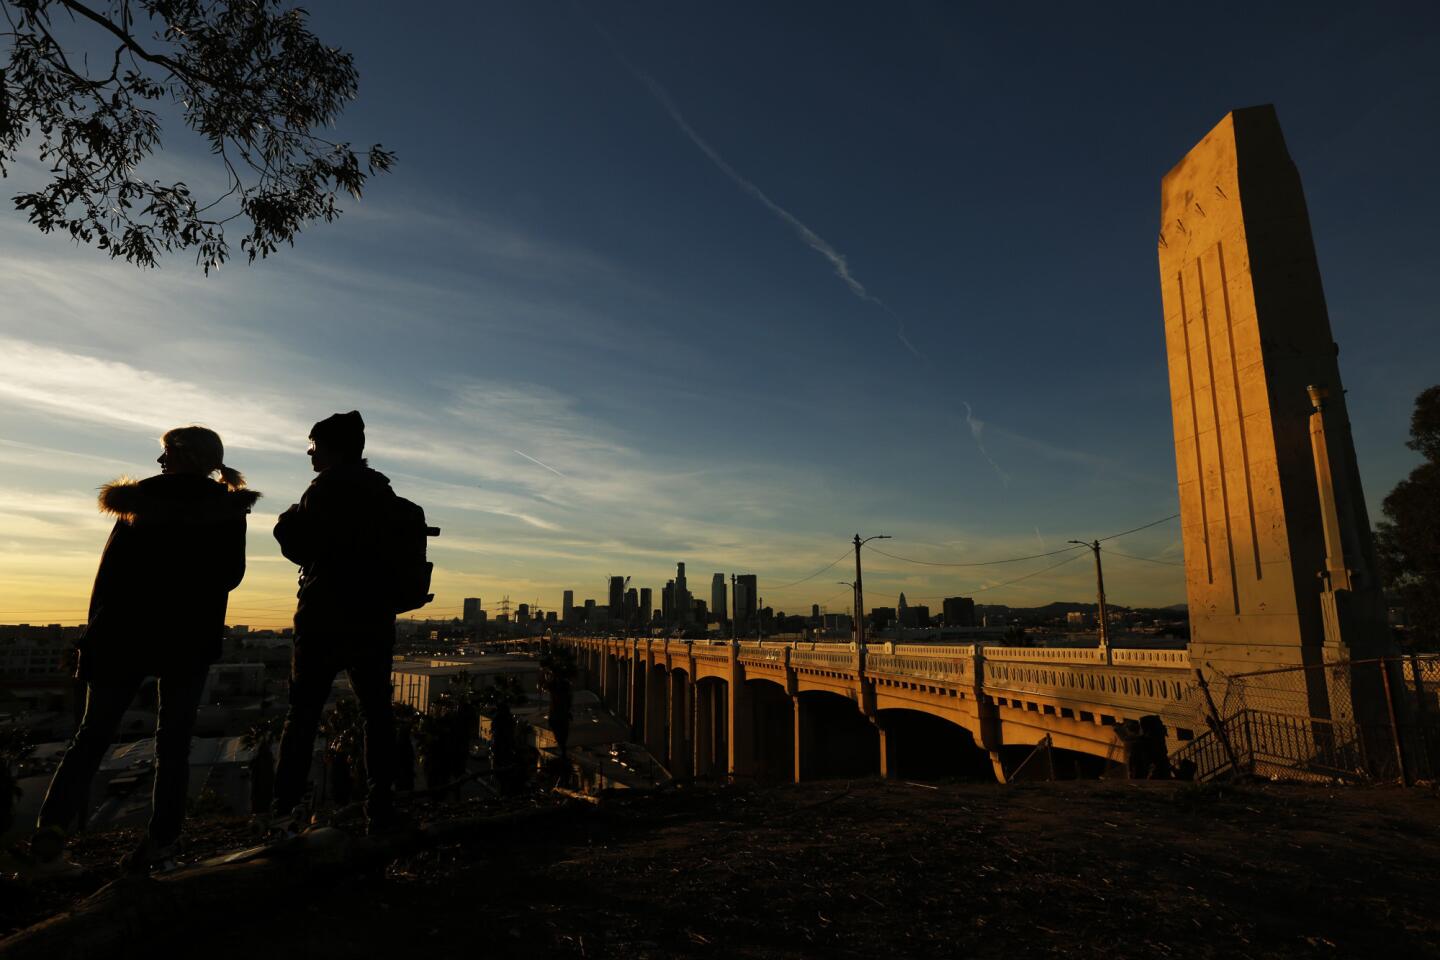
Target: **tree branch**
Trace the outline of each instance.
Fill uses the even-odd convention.
[[[57,0],[61,5],[71,12],[91,21],[116,36],[125,46],[142,59],[165,68],[178,77],[193,85],[197,79],[212,84],[216,83],[212,79],[191,71],[173,59],[162,54],[153,54],[141,47],[130,33],[106,17],[102,16],[76,0]]]

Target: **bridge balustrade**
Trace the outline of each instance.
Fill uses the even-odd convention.
[[[1097,647],[1074,648],[991,646],[983,647],[983,656],[988,660],[1010,660],[1039,661],[1049,663],[1062,662],[1105,663],[1104,651]]]
[[[822,666],[832,669],[854,672],[857,664],[856,654],[848,649],[830,651],[813,649],[796,649],[791,651],[790,663],[794,665]]]
[[[974,657],[975,644],[889,644],[888,646],[893,653],[898,655],[929,658],[952,657]]]
[[[1189,670],[1191,666],[1188,650],[1121,649],[1111,649],[1113,663],[1166,667]]]
[[[1162,673],[1155,669],[1117,668],[1100,664],[1043,664],[986,660],[984,683],[986,692],[1016,692],[1111,706],[1131,712],[1138,709],[1148,713],[1174,714],[1180,705],[1186,704],[1191,686],[1188,676],[1175,671]]]
[[[966,677],[969,671],[968,660],[876,653],[870,653],[866,659],[866,672],[904,677],[912,677],[956,682]]]

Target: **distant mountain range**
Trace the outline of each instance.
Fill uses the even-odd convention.
[[[1055,601],[1042,606],[1032,607],[1012,607],[1005,605],[976,605],[977,618],[988,614],[1002,614],[1013,618],[1043,620],[1060,619],[1072,612],[1096,612],[1097,604],[1093,602]],[[1157,614],[1156,620],[1170,617],[1183,619],[1188,617],[1188,605],[1183,602],[1160,607],[1131,607],[1119,604],[1108,604],[1112,610],[1142,613],[1151,612]]]

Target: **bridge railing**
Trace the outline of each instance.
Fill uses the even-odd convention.
[[[970,675],[970,660],[882,653],[868,653],[866,660],[866,673],[901,677],[916,677],[949,681],[959,681]]]
[[[1014,692],[1112,708],[1129,712],[1138,709],[1191,723],[1191,694],[1193,683],[1188,674],[1177,669],[1142,668],[1092,663],[1064,663],[990,660],[984,660],[983,684],[986,692]]]
[[[977,646],[973,644],[889,644],[890,652],[896,655],[914,657],[936,658],[943,657],[973,657]]]
[[[790,664],[797,665],[820,666],[853,672],[857,669],[857,654],[847,649],[840,650],[802,649],[791,650]]]
[[[988,660],[1014,660],[1030,662],[1059,663],[1105,663],[1104,652],[1100,648],[1086,647],[1032,647],[992,646],[986,645],[982,654]]]

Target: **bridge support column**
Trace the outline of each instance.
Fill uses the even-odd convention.
[[[670,674],[670,707],[668,731],[668,758],[671,775],[677,779],[690,778],[692,771],[692,749],[689,727],[693,709],[692,698],[692,686],[687,675],[679,671],[672,670]]]
[[[757,774],[754,737],[754,706],[750,692],[745,687],[744,672],[734,648],[739,645],[732,645],[732,669],[726,705],[728,760],[728,773],[733,778],[752,778]]]
[[[1007,775],[1003,764],[1001,751],[997,750],[990,750],[988,753],[997,782],[1002,785],[1007,783]]]
[[[715,685],[713,681],[705,684],[696,683],[692,684],[693,732],[693,772],[698,779],[713,776],[715,764],[714,723]]]
[[[628,665],[630,674],[627,718],[631,728],[633,741],[639,743],[644,742],[644,716],[647,668],[645,663],[638,655],[638,651],[632,651],[635,655]]]
[[[644,731],[644,744],[649,752],[663,765],[668,766],[667,748],[668,744],[665,731],[668,708],[667,683],[668,677],[654,663],[650,663],[646,672]]]
[[[883,779],[893,779],[897,777],[895,745],[892,741],[894,733],[889,724],[877,720],[875,724],[878,734],[879,767],[880,775]]]

